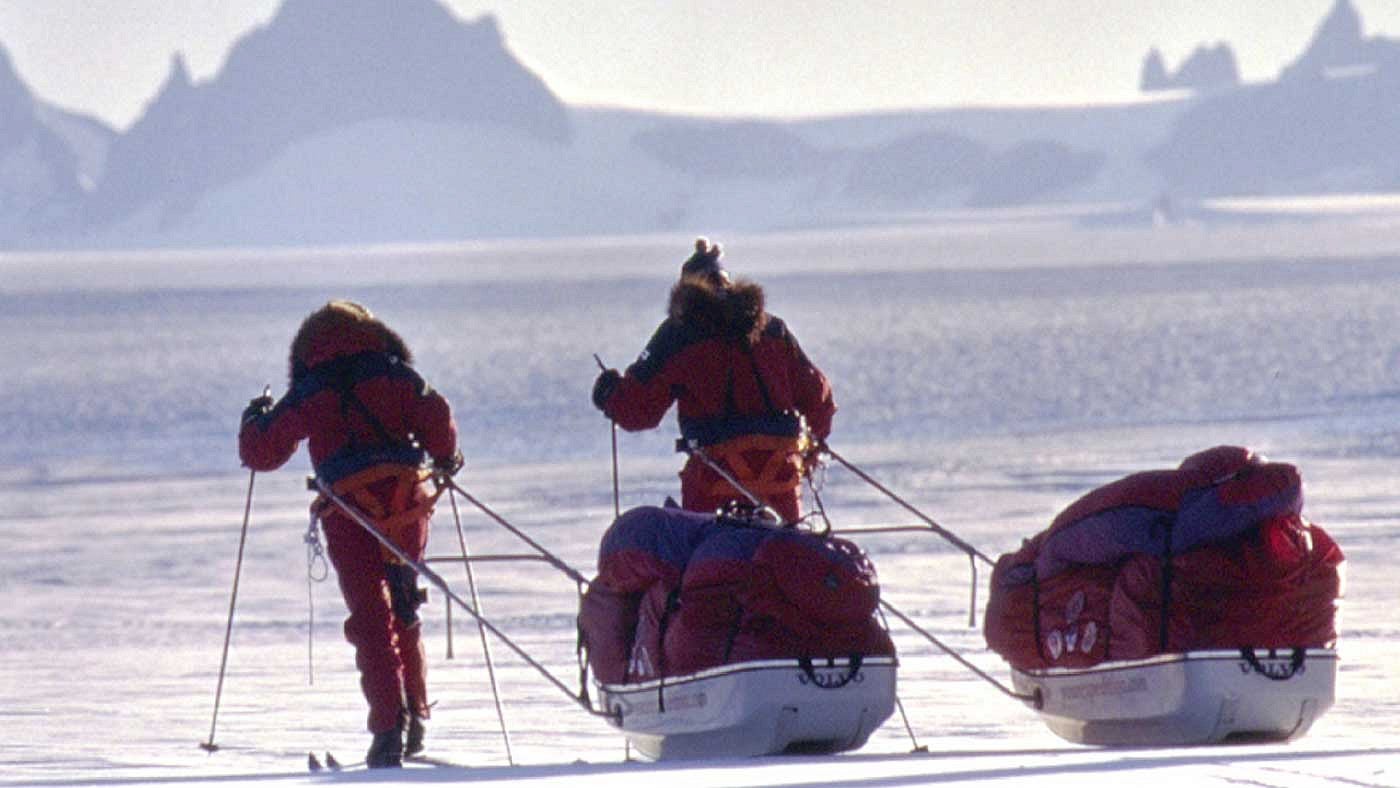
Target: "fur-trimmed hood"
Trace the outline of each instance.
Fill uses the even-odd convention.
[[[711,279],[688,276],[681,279],[671,290],[668,311],[670,317],[706,336],[740,341],[749,346],[754,345],[767,325],[768,317],[765,311],[765,299],[763,290],[757,283],[744,279],[739,279],[727,285],[718,285]]]
[[[305,319],[293,340],[289,355],[289,380],[294,381],[307,370],[334,358],[369,351],[380,351],[396,357],[407,364],[412,364],[412,355],[403,339],[362,305],[353,301],[331,301],[312,313]]]

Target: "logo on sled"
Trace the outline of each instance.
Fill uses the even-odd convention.
[[[812,671],[799,673],[797,677],[798,682],[803,685],[812,685],[824,689],[836,689],[852,683],[857,684],[863,682],[865,678],[863,671],[858,670],[851,672],[845,669],[812,669]]]
[[[1267,657],[1261,658],[1249,649],[1241,649],[1241,661],[1237,664],[1242,674],[1257,673],[1271,680],[1284,681],[1306,673],[1307,667],[1304,660],[1304,651],[1296,648],[1290,657],[1275,656],[1271,650]]]
[[[830,659],[824,667],[819,668],[815,666],[810,658],[804,657],[799,659],[799,671],[797,678],[801,685],[811,685],[820,689],[831,690],[839,689],[850,684],[859,684],[864,681],[865,677],[862,671],[863,657],[859,655],[851,656],[847,666],[837,668]]]
[[[1084,590],[1077,590],[1066,603],[1063,615],[1065,624],[1062,629],[1053,629],[1045,636],[1043,647],[1051,662],[1058,662],[1063,657],[1071,657],[1078,653],[1091,655],[1095,646],[1099,641],[1099,625],[1095,620],[1086,616],[1087,598]]]

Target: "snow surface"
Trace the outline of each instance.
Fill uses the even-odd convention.
[[[1084,491],[1131,471],[1174,465],[1185,454],[1220,443],[1244,444],[1301,468],[1307,487],[1306,514],[1331,532],[1349,556],[1337,703],[1303,739],[1288,745],[1112,750],[1063,743],[1029,711],[907,631],[897,631],[907,731],[898,714],[857,754],[673,764],[625,763],[621,737],[493,643],[515,765],[508,765],[475,631],[455,615],[452,660],[439,593],[425,613],[436,701],[429,752],[462,767],[413,767],[397,774],[307,775],[307,751],[358,760],[368,740],[351,654],[339,635],[343,609],[333,582],[307,583],[305,457],[258,477],[213,755],[197,746],[208,739],[248,473],[235,460],[236,414],[267,383],[284,386],[286,345],[304,314],[333,296],[360,298],[401,331],[418,355],[418,368],[454,402],[468,462],[460,483],[585,574],[612,513],[608,426],[588,404],[596,351],[611,365],[625,366],[653,330],[689,237],[272,252],[0,257],[0,534],[6,536],[0,614],[0,785],[175,785],[469,782],[520,784],[882,786],[997,784],[1001,786],[1218,785],[1400,785],[1400,615],[1394,607],[1400,436],[1400,246],[1392,218],[1361,218],[1240,228],[1086,229],[1052,216],[864,231],[725,238],[731,271],[758,278],[813,358],[832,376],[841,408],[831,445],[987,554],[1010,551]],[[997,677],[1008,673],[969,622],[968,560],[933,537],[866,537],[888,600]],[[545,566],[487,565],[476,570],[486,613],[569,685],[576,682],[573,585]],[[669,422],[661,431],[620,437],[623,507],[656,502],[676,488]],[[829,469],[823,496],[838,527],[912,522],[912,517],[839,468]],[[519,546],[469,505],[462,519],[473,552],[516,552]],[[429,554],[451,556],[457,544],[449,507],[439,509]]]

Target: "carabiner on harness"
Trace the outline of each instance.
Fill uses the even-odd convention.
[[[329,575],[329,567],[321,540],[318,516],[314,511],[311,516],[308,529],[304,536],[303,540],[307,547],[307,572],[309,581],[321,582],[327,579]]]

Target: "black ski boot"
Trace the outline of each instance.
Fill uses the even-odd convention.
[[[375,734],[366,757],[366,767],[371,768],[401,768],[404,752],[403,725],[401,721],[397,726],[389,730]]]
[[[420,754],[424,749],[424,743],[425,727],[423,718],[409,712],[404,749],[404,757],[410,757]]]

